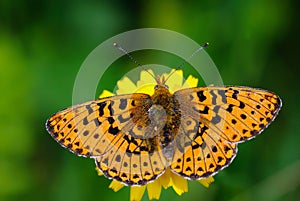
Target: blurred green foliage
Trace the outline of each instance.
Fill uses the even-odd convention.
[[[189,182],[189,192],[180,197],[171,189],[162,192],[161,200],[294,200],[300,199],[299,149],[300,111],[299,69],[297,60],[299,56],[299,4],[296,0],[281,1],[277,0],[215,1],[116,1],[45,1],[29,0],[13,1],[1,0],[0,5],[0,87],[1,95],[0,126],[1,130],[0,163],[0,200],[6,201],[15,200],[100,200],[129,200],[129,189],[125,188],[115,194],[108,186],[109,180],[96,175],[93,160],[77,157],[61,147],[48,135],[44,125],[47,118],[54,112],[71,105],[73,84],[77,73],[86,56],[103,41],[119,33],[137,28],[154,27],[168,29],[184,34],[201,44],[208,41],[211,45],[206,49],[220,70],[224,83],[228,85],[244,85],[268,89],[279,94],[283,101],[283,108],[275,122],[258,138],[240,145],[237,157],[231,166],[215,176],[215,182],[207,189],[195,182]],[[108,70],[101,82],[100,90],[107,89],[112,90],[115,84],[125,72],[135,66],[126,58],[117,64],[120,71]],[[145,64],[153,52],[148,56],[146,51],[136,57]],[[174,59],[174,65],[178,64],[179,59]],[[126,65],[120,66],[123,61]]]

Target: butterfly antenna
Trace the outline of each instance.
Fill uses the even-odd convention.
[[[200,47],[190,55],[188,59],[183,62],[177,67],[175,71],[174,71],[169,75],[165,81],[166,82],[171,76],[172,75],[178,70],[181,68],[187,63],[199,52],[209,45],[208,41],[207,43],[206,43]]]
[[[209,45],[209,43],[206,43],[200,47],[190,55],[190,57],[177,67],[176,70],[180,69],[182,67],[188,62],[199,52]]]
[[[117,43],[113,43],[114,47],[115,47],[122,52],[128,56],[132,62],[134,62],[138,67],[142,67],[144,71],[145,70],[147,72],[156,80],[156,78],[147,70],[149,69],[146,69],[143,67],[142,66],[138,61],[134,58],[133,57],[128,51],[118,44]]]

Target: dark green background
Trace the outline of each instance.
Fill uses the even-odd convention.
[[[180,197],[171,189],[162,192],[161,200],[291,200],[297,200],[300,196],[300,164],[299,133],[300,127],[299,106],[300,102],[299,69],[299,7],[296,0],[282,1],[278,0],[214,1],[113,1],[102,3],[95,1],[47,1],[28,0],[15,1],[1,0],[0,5],[0,91],[1,95],[0,126],[0,200],[6,201],[15,200],[47,200],[51,201],[80,200],[129,200],[129,191],[127,187],[116,193],[108,188],[110,181],[96,174],[93,160],[78,157],[59,146],[46,131],[44,125],[47,118],[53,113],[72,104],[72,91],[76,74],[85,58],[100,43],[115,35],[132,29],[150,27],[169,29],[186,35],[201,44],[208,41],[211,45],[206,49],[218,67],[225,85],[243,85],[268,89],[280,95],[283,101],[283,107],[278,117],[264,133],[255,139],[240,145],[238,154],[232,165],[215,176],[215,181],[208,190],[196,182],[189,182],[189,192]],[[108,70],[99,87],[99,91],[105,88],[111,90],[121,75],[135,66],[127,58],[124,58],[113,67],[121,69],[119,75],[112,70]],[[145,51],[135,56],[143,63],[147,63],[150,57],[155,56],[155,51]],[[176,66],[181,60],[175,58],[172,63]]]

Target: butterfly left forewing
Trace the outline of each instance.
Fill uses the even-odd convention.
[[[142,114],[146,112],[147,108],[151,106],[151,101],[149,95],[143,94],[130,94],[128,95],[124,95],[105,98],[87,102],[70,107],[55,114],[48,119],[46,125],[48,131],[56,141],[57,141],[64,147],[77,154],[78,155],[90,157],[96,157],[105,154],[118,140],[118,139],[123,136],[119,135],[121,130],[126,130],[127,126],[135,131],[139,134],[137,129],[134,129],[133,125],[137,122],[144,123],[139,119],[143,120]]]
[[[163,157],[156,137],[151,132],[149,125],[149,119],[147,112],[151,105],[151,100],[149,95],[143,94],[130,94],[104,98],[76,105],[61,111],[49,118],[46,125],[48,131],[56,141],[66,148],[78,155],[95,158],[97,167],[103,172],[106,177],[115,179],[127,185],[142,185],[156,178],[164,172],[166,163]]]

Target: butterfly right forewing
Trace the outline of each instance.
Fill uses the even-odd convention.
[[[214,128],[222,138],[232,142],[242,142],[258,135],[265,128],[270,124],[277,115],[281,107],[281,100],[277,95],[271,92],[260,89],[256,89],[247,87],[196,87],[198,88],[185,89],[178,91],[173,96],[179,101],[182,112],[196,120],[200,121],[206,125],[206,126]]]
[[[235,156],[237,151],[237,143],[250,139],[261,133],[264,128],[266,128],[277,115],[281,106],[281,102],[278,96],[273,93],[264,90],[245,87],[199,87],[197,88],[185,89],[175,92],[174,97],[179,101],[181,113],[182,113],[179,138],[185,137],[184,148],[176,150],[174,159],[171,168],[172,171],[188,178],[197,179],[212,175],[230,164]]]

